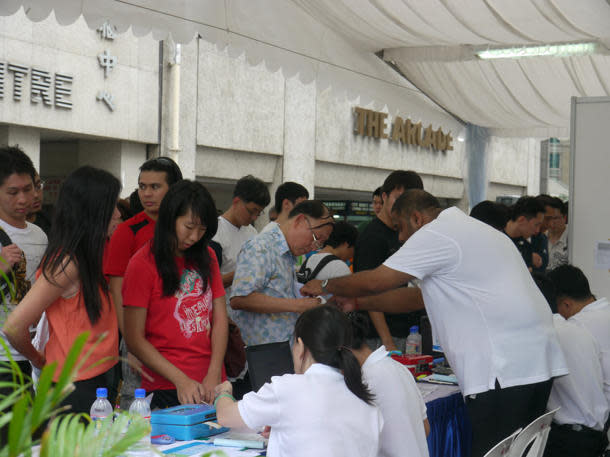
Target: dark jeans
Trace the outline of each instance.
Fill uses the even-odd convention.
[[[61,404],[63,406],[71,406],[66,412],[73,413],[85,413],[89,414],[91,406],[96,399],[96,389],[99,387],[106,387],[108,390],[108,399],[114,407],[117,394],[117,389],[120,377],[120,363],[117,363],[107,371],[95,377],[88,379],[74,382],[75,390],[68,395]]]
[[[552,386],[552,379],[539,383],[512,387],[501,389],[497,380],[495,389],[478,394],[473,398],[466,396],[466,406],[472,424],[473,436],[471,457],[483,457],[491,448],[520,428],[524,428],[531,422],[546,412],[546,407]]]
[[[598,431],[588,428],[583,428],[579,431],[574,430],[571,425],[561,425],[552,423],[544,455],[544,457],[571,457],[575,456],[582,457],[598,457],[602,455],[608,443],[607,434],[602,431]]]

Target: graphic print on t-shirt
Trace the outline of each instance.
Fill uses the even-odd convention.
[[[174,295],[177,300],[174,311],[174,316],[180,325],[180,329],[185,338],[189,339],[196,333],[205,332],[209,334],[211,328],[210,317],[212,309],[212,292],[210,287],[202,294],[203,281],[199,274],[189,269],[185,269],[182,274],[180,281],[180,286]]]

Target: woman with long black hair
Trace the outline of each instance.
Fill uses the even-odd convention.
[[[228,320],[224,296],[224,290],[216,256],[208,245],[217,228],[217,217],[215,204],[207,189],[200,183],[184,180],[171,186],[161,203],[153,240],[141,248],[130,260],[123,282],[123,299],[125,322],[125,336],[129,350],[144,364],[144,371],[149,376],[143,376],[142,387],[155,393],[150,406],[163,408],[188,403],[212,402],[214,395],[214,389],[225,377],[223,363],[228,337]]]
[[[232,398],[231,383],[225,382],[216,388],[217,397],[215,401],[218,421],[223,426],[256,430],[265,426],[270,427],[267,457],[291,456],[373,457],[377,455],[383,420],[379,411],[372,403],[373,397],[362,381],[360,365],[350,349],[352,334],[351,326],[344,313],[330,306],[320,306],[306,311],[299,317],[295,325],[292,351],[295,373],[274,377],[257,392],[248,393],[238,403]]]
[[[40,266],[38,280],[8,318],[3,329],[11,344],[37,368],[41,368],[46,364],[56,361],[58,365],[55,375],[56,381],[71,346],[77,336],[84,331],[90,331],[90,336],[80,357],[93,350],[76,376],[75,389],[63,403],[72,405],[72,412],[87,412],[95,399],[95,391],[98,386],[107,386],[112,393],[117,381],[115,366],[118,360],[118,328],[116,312],[108,292],[108,286],[102,272],[102,257],[113,217],[118,217],[117,202],[121,186],[118,179],[106,171],[86,166],[78,169],[67,177],[61,188],[56,206],[47,248]],[[43,352],[38,351],[31,343],[29,328],[37,323],[45,310],[49,326],[49,337]]]

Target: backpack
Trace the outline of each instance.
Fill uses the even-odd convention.
[[[13,267],[12,271],[6,272],[6,275],[13,284],[7,282],[4,276],[0,276],[0,304],[6,304],[19,303],[27,293],[31,286],[31,282],[26,279],[26,260],[24,255],[22,259]],[[13,243],[8,234],[0,228],[0,245],[7,246]]]
[[[304,284],[315,278],[322,269],[328,264],[332,261],[337,260],[342,261],[337,256],[330,254],[320,260],[318,264],[313,271],[307,267],[308,259],[303,263],[296,275],[298,282]]]

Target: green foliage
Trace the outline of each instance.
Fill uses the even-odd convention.
[[[111,457],[121,455],[132,445],[150,433],[150,425],[141,418],[135,418],[127,429],[129,418],[122,414],[115,423],[109,418],[100,425],[96,432],[96,424],[90,421],[89,415],[66,413],[59,405],[74,389],[73,380],[91,351],[78,361],[90,334],[86,332],[79,335],[68,353],[57,383],[52,382],[57,363],[52,363],[44,367],[40,376],[35,395],[32,394],[33,388],[32,380],[24,376],[12,358],[4,340],[0,336],[0,344],[9,358],[8,362],[0,362],[0,372],[4,373],[11,372],[13,378],[13,382],[0,382],[0,388],[13,391],[0,399],[0,426],[8,426],[8,443],[0,443],[0,457],[30,457],[32,446],[40,444],[40,457]],[[42,433],[42,440],[34,439]]]

